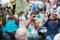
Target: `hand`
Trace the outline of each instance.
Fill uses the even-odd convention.
[[[57,15],[53,15],[58,19],[59,19],[59,16]]]
[[[5,11],[4,14],[5,15],[9,12]]]

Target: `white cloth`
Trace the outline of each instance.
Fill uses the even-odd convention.
[[[40,9],[44,7],[44,3],[41,1],[39,1],[38,4],[38,6]]]
[[[29,1],[33,4],[39,5],[38,6],[40,9],[44,7],[44,3],[41,1]]]
[[[9,0],[1,0],[3,4],[8,3],[11,1]]]
[[[38,5],[40,1],[35,1],[35,4]]]
[[[60,19],[60,6],[59,6],[56,11],[58,11],[56,13],[59,17]]]

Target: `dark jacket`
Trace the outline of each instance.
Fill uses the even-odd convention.
[[[58,33],[58,29],[60,26],[60,20],[57,20],[55,24],[56,25],[52,25],[50,21],[51,20],[47,20],[44,24],[45,27],[47,27],[47,35],[51,35],[54,34],[54,35]]]

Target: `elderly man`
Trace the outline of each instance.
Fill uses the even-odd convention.
[[[16,39],[19,40],[27,40],[27,29],[23,27],[20,27],[17,31],[15,35]]]
[[[60,33],[58,33],[54,38],[54,40],[60,40]]]

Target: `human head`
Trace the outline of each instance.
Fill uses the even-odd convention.
[[[49,14],[48,17],[50,20],[56,20],[56,17],[54,17],[58,15],[54,14]]]
[[[16,32],[15,36],[17,40],[26,40],[27,38],[27,29],[24,27],[20,27]]]
[[[30,19],[33,20],[34,20],[35,17],[36,19],[36,13],[34,12],[33,11],[30,15]]]
[[[39,8],[35,8],[35,11],[38,15],[39,12]]]
[[[8,19],[10,22],[13,20],[12,16],[9,16]]]
[[[58,33],[54,38],[54,40],[60,40],[60,33]]]

